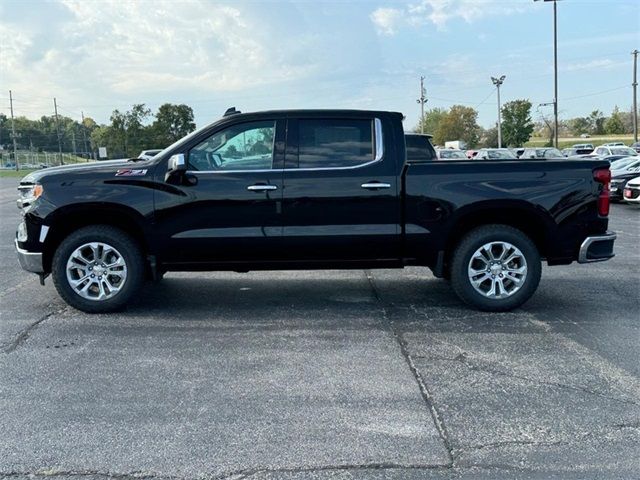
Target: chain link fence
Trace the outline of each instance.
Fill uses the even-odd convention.
[[[45,152],[18,151],[15,159],[13,152],[4,151],[0,153],[0,169],[27,170],[46,168],[63,164],[71,164],[94,161],[90,153],[71,153]]]

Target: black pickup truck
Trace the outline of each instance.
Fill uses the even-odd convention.
[[[601,160],[437,161],[427,137],[404,137],[401,113],[378,111],[328,110],[272,111],[242,114],[230,108],[222,119],[179,140],[152,159],[96,163],[52,168],[27,175],[20,183],[18,205],[24,214],[15,241],[22,268],[40,275],[41,283],[51,273],[55,286],[67,303],[86,312],[105,312],[123,307],[146,279],[160,279],[166,271],[306,269],[401,268],[408,265],[428,266],[436,276],[448,279],[460,299],[482,310],[503,311],[518,307],[534,293],[541,277],[541,260],[553,265],[602,261],[612,257],[615,234],[608,231],[610,164]]]

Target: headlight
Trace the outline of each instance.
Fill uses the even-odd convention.
[[[20,194],[17,203],[19,208],[23,208],[29,205],[39,198],[43,194],[43,189],[42,185],[38,184],[32,185],[22,185],[18,187]]]

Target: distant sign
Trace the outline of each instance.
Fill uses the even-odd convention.
[[[107,158],[107,151],[106,147],[99,147],[99,158]]]

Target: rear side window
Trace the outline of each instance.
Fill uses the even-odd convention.
[[[299,168],[321,168],[352,167],[372,161],[374,157],[374,124],[372,120],[356,119],[299,119]]]
[[[406,135],[405,138],[407,161],[428,161],[436,158],[435,151],[428,137],[419,135]]]

